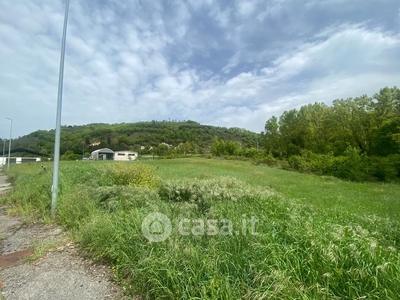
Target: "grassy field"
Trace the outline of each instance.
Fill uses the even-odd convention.
[[[112,264],[115,277],[126,289],[128,293],[144,295],[147,299],[397,299],[400,294],[400,186],[392,184],[352,183],[329,177],[310,175],[253,165],[248,162],[207,159],[150,160],[144,163],[88,162],[66,162],[61,164],[60,191],[56,221],[70,230],[81,246],[98,259],[105,259]],[[14,165],[8,173],[16,185],[14,192],[4,200],[12,205],[10,213],[24,213],[31,219],[40,219],[49,223],[51,172],[51,164],[44,171],[38,164]]]

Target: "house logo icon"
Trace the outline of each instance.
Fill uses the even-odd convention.
[[[154,242],[161,242],[167,239],[171,233],[172,227],[170,219],[164,214],[158,212],[154,212],[149,214],[143,219],[142,224],[142,233],[149,241]]]

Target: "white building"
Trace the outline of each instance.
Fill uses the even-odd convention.
[[[138,158],[138,154],[137,152],[127,151],[115,151],[114,154],[114,160],[117,161],[128,161],[135,160]]]
[[[40,162],[41,160],[41,158],[33,157],[10,157],[10,163],[14,163],[18,164],[30,162]],[[0,157],[0,166],[2,165],[6,165],[8,162],[8,157],[6,156],[2,157]]]
[[[91,157],[90,158],[94,160],[113,160],[114,158],[114,151],[108,148],[103,148],[94,151],[91,153]]]

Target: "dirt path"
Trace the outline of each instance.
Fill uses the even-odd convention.
[[[112,273],[109,267],[93,263],[81,255],[75,245],[68,240],[68,236],[61,228],[54,225],[32,224],[23,224],[22,219],[17,217],[8,216],[4,207],[0,207],[0,299],[10,300],[15,299],[21,300],[30,299],[53,300],[68,299],[129,299],[122,296],[120,289],[112,281]],[[6,180],[6,176],[0,174],[0,198],[10,187]],[[31,260],[33,251],[42,248],[49,248],[39,259]]]

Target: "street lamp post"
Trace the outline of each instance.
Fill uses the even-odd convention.
[[[61,124],[62,95],[63,89],[63,81],[64,67],[65,49],[66,39],[67,25],[69,4],[69,0],[66,0],[66,5],[65,10],[63,30],[61,50],[60,65],[57,104],[56,123],[55,138],[54,155],[53,172],[52,193],[51,214],[53,218],[55,215],[55,208],[57,200],[58,190],[59,167],[60,153],[60,146]]]
[[[3,139],[3,146],[2,159],[2,163],[5,164],[5,160],[4,157],[5,149],[6,141],[7,140]]]
[[[12,137],[12,133],[13,119],[7,117],[5,118],[11,121],[10,130],[9,148],[8,153],[8,159],[7,170],[9,169],[10,163],[10,155],[11,147]]]

